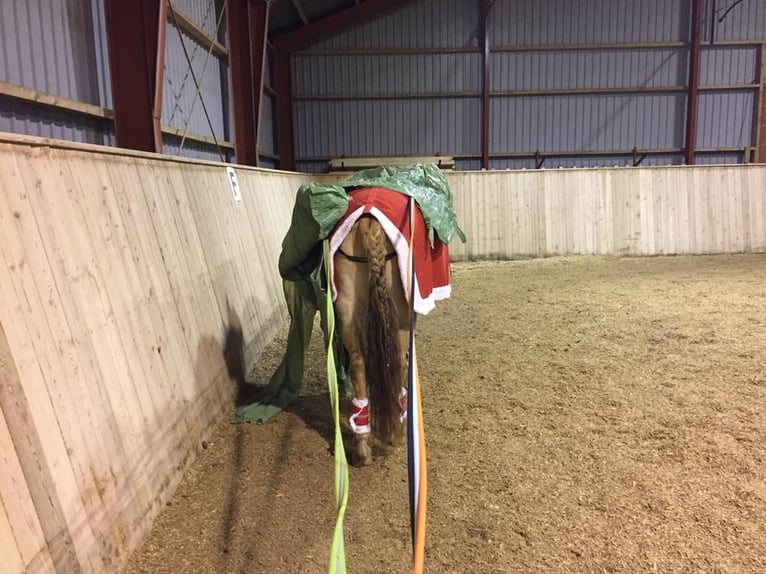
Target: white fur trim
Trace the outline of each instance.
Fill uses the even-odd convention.
[[[402,284],[405,290],[405,297],[409,303],[410,293],[406,292],[408,269],[409,247],[407,238],[402,234],[397,225],[391,222],[383,212],[373,206],[370,210],[370,214],[374,216],[381,225],[392,244],[397,254],[397,258]],[[337,301],[337,291],[335,287],[334,266],[334,257],[343,242],[350,232],[353,226],[364,213],[365,208],[363,205],[351,213],[338,228],[332,236],[330,242],[330,260],[332,287],[332,300]],[[415,277],[415,298],[414,309],[417,314],[426,315],[435,308],[436,301],[442,300],[451,297],[451,285],[435,287],[425,299],[421,296],[417,279]]]

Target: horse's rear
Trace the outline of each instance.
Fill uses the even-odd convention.
[[[353,406],[350,421],[356,437],[353,459],[354,464],[365,465],[372,462],[370,435],[387,444],[399,444],[403,440],[402,409],[401,399],[407,368],[406,353],[409,330],[409,312],[393,246],[378,221],[370,216],[363,216],[354,225],[334,258],[334,271],[337,296],[335,304],[342,340],[350,357],[350,374],[354,390]]]

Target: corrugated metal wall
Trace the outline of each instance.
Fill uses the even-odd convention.
[[[103,20],[103,10],[100,3],[80,0],[30,0],[23,2],[12,0],[0,0],[0,81],[21,86],[65,98],[103,107],[111,106],[109,80],[103,74],[105,59],[100,35],[95,33],[98,22]],[[109,121],[88,116],[41,106],[3,96],[0,102],[0,130],[82,142],[110,144],[112,130]]]
[[[480,19],[480,3],[475,0],[421,0],[313,46],[308,53],[297,53],[292,60],[295,125],[300,127],[295,134],[297,165],[298,170],[319,171],[325,169],[328,157],[340,156],[476,154],[480,145],[481,76],[477,26]],[[406,53],[406,50],[431,50],[437,53]],[[373,98],[381,93],[386,99]]]
[[[178,28],[170,17],[166,33],[162,123],[197,135],[211,137],[219,141],[230,141],[230,118],[225,116],[224,102],[227,97],[228,71],[226,60],[218,57],[207,48]],[[219,38],[225,23],[221,11],[216,11],[216,0],[172,0],[172,6],[186,16],[210,37]],[[221,160],[221,154],[216,146],[197,142],[192,145],[185,141],[182,150],[180,138],[165,135],[164,140],[165,153],[206,159]],[[222,158],[231,158],[231,149]]]
[[[632,164],[634,147],[647,166],[682,162],[686,115],[691,0],[497,0],[493,8],[490,31],[491,48],[490,166],[494,168],[535,167],[534,152],[549,153],[543,167]],[[479,159],[481,114],[480,0],[418,0],[393,13],[323,41],[292,57],[297,167],[314,172],[325,169],[329,157],[381,155],[457,155],[459,169],[476,168]],[[762,0],[704,0],[703,7],[701,70],[697,138],[698,162],[743,162],[746,148],[753,145],[759,46],[744,42],[766,42],[766,3]]]
[[[261,122],[259,138],[259,152],[269,154],[268,158],[262,154],[259,159],[261,167],[276,168],[277,164],[275,157],[277,154],[277,138],[276,131],[275,98],[274,93],[268,89],[262,96],[261,118]],[[267,50],[266,67],[264,74],[264,84],[266,88],[273,88],[273,73],[272,56],[271,52]]]
[[[533,152],[549,153],[544,166],[624,164],[633,162],[631,150],[637,147],[646,164],[681,163],[685,120],[690,0],[496,0],[491,18],[491,167],[534,167]],[[328,39],[294,55],[292,72],[298,167],[310,171],[324,170],[329,156],[455,154],[460,169],[477,168],[481,142],[481,55],[479,49],[481,0],[415,0],[406,7]],[[103,0],[0,0],[0,80],[108,109],[112,106]],[[753,145],[760,45],[766,41],[766,0],[704,0],[698,134],[699,161],[743,161],[745,148]],[[167,36],[163,123],[194,134],[232,141],[232,121],[228,98],[228,69],[225,59],[207,55],[208,50],[170,24]],[[0,130],[112,145],[114,139],[111,121],[0,96]],[[219,0],[173,0],[173,6],[208,34],[217,36]],[[276,153],[273,93],[264,96],[260,148],[271,163]],[[188,154],[218,159],[216,147],[196,141]],[[179,137],[167,135],[166,152],[179,153]],[[200,82],[199,100],[182,45]],[[272,85],[270,63],[266,83]]]
[[[0,81],[111,110],[113,106],[103,0],[31,0],[27,2],[0,0]],[[209,54],[207,49],[170,22],[167,27],[163,96],[163,125],[179,129],[187,128],[189,134],[230,140],[231,120],[223,103],[228,97],[228,68],[226,60]],[[111,120],[0,96],[0,130],[61,139],[110,145],[115,144]],[[218,38],[216,0],[174,0],[171,4],[210,36]],[[165,134],[165,153],[208,159],[221,159],[215,145],[186,141],[182,151],[179,137]],[[200,87],[199,94],[190,70],[187,53]],[[201,102],[206,106],[208,120]]]

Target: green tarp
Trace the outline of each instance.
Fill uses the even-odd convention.
[[[300,395],[304,366],[304,356],[309,344],[315,315],[319,309],[325,338],[327,285],[322,273],[322,241],[326,239],[347,210],[349,198],[346,191],[362,187],[380,187],[399,192],[414,198],[423,215],[432,241],[435,233],[446,244],[456,235],[465,243],[465,236],[458,226],[450,189],[440,169],[434,164],[420,164],[412,166],[388,166],[359,171],[340,184],[311,183],[300,187],[297,193],[290,226],[284,239],[278,265],[290,318],[290,324],[285,355],[266,387],[255,398],[255,402],[238,408],[232,417],[232,422],[239,423],[248,422],[263,423],[295,400]],[[336,333],[334,346],[340,384],[349,395],[351,388],[346,368],[345,352]]]

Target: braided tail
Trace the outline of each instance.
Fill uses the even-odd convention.
[[[369,258],[370,273],[369,278],[370,300],[367,319],[367,331],[365,341],[365,369],[370,401],[372,432],[380,441],[391,442],[400,423],[400,409],[399,396],[401,384],[401,362],[397,324],[396,307],[389,288],[386,276],[386,252],[385,233],[378,221],[369,217],[364,217],[359,221],[363,244]]]

